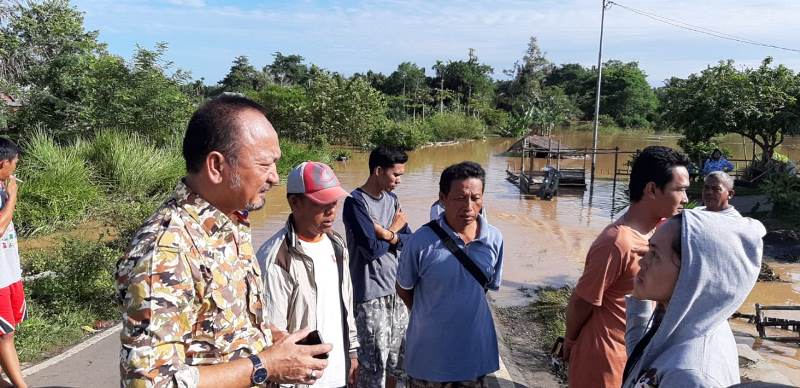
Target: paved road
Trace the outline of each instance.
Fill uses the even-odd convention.
[[[101,333],[55,357],[33,366],[24,371],[26,382],[32,387],[119,387],[119,334],[119,325]]]
[[[50,387],[66,387],[70,388],[87,387],[119,387],[118,357],[119,353],[119,325],[101,333],[55,357],[33,366],[23,371],[28,386],[41,388]],[[501,361],[501,369],[489,382],[490,388],[511,388],[516,386]],[[515,387],[524,387],[519,384]]]

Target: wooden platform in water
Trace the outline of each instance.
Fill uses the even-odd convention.
[[[524,145],[527,152],[532,153],[539,158],[543,158],[549,155],[556,158],[556,154],[562,158],[583,158],[585,154],[585,150],[580,150],[566,146],[557,140],[550,137],[533,134],[529,134],[516,142],[509,147],[506,153],[522,153]]]

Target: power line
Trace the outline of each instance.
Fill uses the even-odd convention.
[[[789,48],[760,42],[737,36],[699,26],[694,25],[665,17],[654,14],[644,11],[629,7],[613,1],[609,1],[609,3],[620,7],[629,11],[654,20],[680,28],[708,35],[723,39],[734,41],[742,43],[800,53],[800,49]]]

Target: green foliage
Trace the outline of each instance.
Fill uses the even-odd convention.
[[[364,146],[373,131],[382,126],[386,116],[387,105],[384,96],[362,78],[343,79],[339,74],[332,74],[312,66],[309,81],[310,87],[271,85],[260,91],[249,93],[252,98],[267,108],[268,117],[281,135],[294,141],[356,145]]]
[[[411,150],[419,147],[432,141],[432,133],[426,130],[420,121],[408,120],[389,123],[385,128],[375,131],[371,138],[371,143],[375,145],[385,145],[397,147],[406,150]]]
[[[323,148],[313,147],[287,140],[281,140],[280,148],[281,146],[282,155],[278,165],[278,171],[281,176],[286,176],[291,169],[304,161],[316,161],[330,164],[333,160],[331,152]]]
[[[495,133],[502,133],[503,129],[508,127],[511,118],[508,112],[504,110],[498,109],[488,109],[481,112],[481,118],[485,123],[489,130]]]
[[[305,137],[308,126],[305,122],[308,116],[309,98],[304,88],[299,86],[282,86],[273,84],[267,86],[260,91],[248,93],[248,96],[263,106],[267,112],[267,116],[274,127],[281,137],[287,137],[291,139],[301,139]]]
[[[304,63],[304,58],[299,55],[284,55],[280,52],[273,53],[274,59],[273,63],[265,67],[265,71],[270,77],[272,82],[276,83],[282,86],[291,85],[304,85],[307,81],[309,72],[308,68]]]
[[[15,338],[21,359],[25,361],[34,361],[46,353],[71,344],[80,339],[83,335],[81,327],[85,325],[92,326],[98,320],[114,319],[118,317],[117,305],[113,297],[114,293],[113,276],[114,264],[121,254],[120,244],[73,240],[64,240],[57,249],[49,250],[22,251],[22,260],[25,273],[29,275],[42,274],[33,280],[26,282],[26,297],[28,304],[29,318],[21,325]]]
[[[251,65],[247,56],[237,56],[234,60],[229,72],[219,84],[222,88],[222,91],[239,93],[243,93],[254,90],[258,90],[263,87],[266,81],[261,73],[260,73]]]
[[[720,149],[724,156],[730,157],[731,151],[720,146],[715,142],[711,140],[707,141],[692,141],[684,137],[678,140],[678,144],[691,160],[693,162],[698,166],[702,166],[703,162],[710,157],[710,156],[715,149]]]
[[[706,141],[717,135],[732,133],[739,134],[753,141],[762,151],[761,163],[766,164],[774,151],[783,141],[786,135],[800,133],[800,76],[783,65],[771,66],[772,59],[768,57],[756,68],[737,69],[731,59],[684,79],[676,78],[669,80],[663,92],[664,121],[683,132],[685,137],[693,142]]]
[[[449,141],[463,139],[475,139],[484,138],[486,131],[486,127],[483,121],[477,118],[456,112],[446,112],[442,113],[438,113],[425,120],[422,125],[425,131],[431,134],[435,141]]]
[[[94,175],[81,156],[78,147],[58,146],[51,137],[39,132],[22,144],[25,153],[19,166],[18,175],[24,182],[19,189],[19,199],[15,216],[15,224],[20,235],[27,236],[37,233],[53,231],[62,228],[75,225],[86,217],[88,211],[102,200],[101,190],[93,181]]]
[[[492,102],[494,97],[494,84],[491,78],[493,71],[491,66],[480,63],[473,49],[469,49],[468,59],[464,61],[449,61],[446,65],[439,60],[434,67],[437,73],[437,78],[433,83],[438,84],[442,81],[444,88],[456,93],[456,111],[463,107],[464,113],[481,113],[480,106]]]
[[[87,143],[85,155],[108,186],[116,194],[122,194],[132,198],[148,197],[171,191],[176,183],[185,173],[185,165],[180,150],[176,147],[160,148],[156,147],[141,136],[112,131],[103,131],[98,133],[92,142]]]
[[[800,177],[786,174],[774,174],[762,183],[761,188],[768,196],[770,201],[773,205],[773,211],[777,214],[789,214],[800,215],[800,201],[797,200],[800,198]]]
[[[80,103],[86,107],[79,117],[81,122],[94,129],[109,128],[138,133],[159,141],[167,141],[178,134],[182,134],[188,120],[194,108],[194,103],[181,90],[180,83],[184,81],[185,75],[179,71],[171,76],[166,75],[170,65],[163,60],[168,46],[160,42],[154,51],[139,47],[130,65],[126,65],[121,58],[113,56],[101,56],[94,61],[90,69],[92,75],[85,80],[89,92],[84,95]]]
[[[572,291],[571,287],[565,286],[560,288],[553,288],[549,287],[541,288],[536,291],[537,299],[529,305],[529,311],[533,315],[533,319],[541,324],[545,329],[543,333],[545,337],[542,342],[547,345],[554,343],[557,338],[564,335],[566,327],[566,310]]]
[[[652,124],[657,117],[658,100],[653,90],[646,81],[646,74],[638,67],[638,63],[634,62],[625,63],[615,60],[611,60],[604,63],[601,87],[601,115],[607,115],[613,118],[617,125],[628,128],[633,127],[644,127]],[[544,80],[544,85],[561,87],[568,96],[573,99],[582,113],[581,119],[591,121],[594,116],[597,76],[595,68],[585,68],[579,64],[565,64],[549,72]]]
[[[54,310],[50,310],[28,297],[27,303],[28,317],[19,327],[15,335],[15,344],[21,362],[35,362],[45,357],[51,352],[58,351],[79,341],[84,335],[81,326],[86,325],[92,325],[96,319],[96,315],[86,308],[78,305],[70,305]],[[109,310],[116,312],[117,310],[108,304]]]
[[[26,272],[32,274],[50,272],[52,276],[42,276],[26,285],[26,292],[29,298],[36,301],[39,305],[55,309],[71,303],[89,308],[93,311],[105,311],[114,301],[113,273],[115,264],[121,253],[119,249],[106,243],[94,241],[64,240],[58,250],[38,250],[30,252],[23,252],[23,260]]]

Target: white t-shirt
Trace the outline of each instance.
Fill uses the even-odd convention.
[[[346,385],[346,356],[343,343],[344,339],[341,306],[339,277],[335,254],[332,244],[327,235],[323,235],[321,240],[317,242],[309,242],[298,239],[305,254],[312,258],[314,266],[314,278],[317,288],[317,304],[316,309],[317,327],[324,342],[333,344],[333,349],[329,355],[328,364],[322,376],[312,387],[327,388],[338,388]]]
[[[22,273],[17,243],[17,238],[13,223],[11,222],[0,238],[0,288],[6,287],[20,280]],[[0,183],[0,211],[3,211],[8,199],[8,195],[5,189],[5,186]]]

